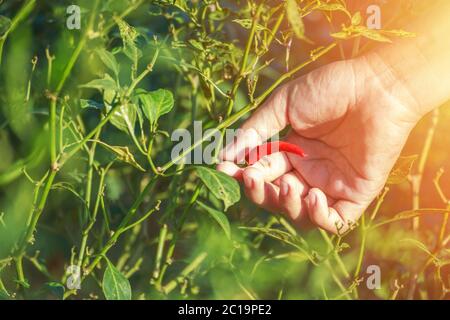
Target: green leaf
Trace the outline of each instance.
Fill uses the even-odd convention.
[[[123,42],[123,51],[128,58],[134,62],[132,63],[137,63],[138,58],[142,57],[142,52],[137,48],[136,43],[136,39],[139,34],[135,28],[131,26],[122,19],[115,19],[119,27],[119,31]]]
[[[263,234],[267,236],[278,240],[284,243],[297,249],[302,253],[306,255],[311,262],[315,263],[314,260],[315,258],[313,252],[309,252],[308,245],[305,240],[298,236],[293,235],[288,232],[277,229],[264,227],[240,227],[240,229],[258,233]]]
[[[104,105],[100,103],[93,100],[84,99],[80,99],[80,105],[81,109],[87,109],[91,108],[93,109],[100,110],[102,109]]]
[[[329,35],[336,39],[343,40],[349,39],[352,36],[347,32],[342,31],[340,32],[332,33]]]
[[[402,38],[409,38],[416,37],[416,35],[415,33],[402,30],[392,29],[394,30],[380,30],[380,32],[386,35],[390,36],[394,36]]]
[[[11,26],[11,21],[8,17],[2,16],[0,16],[0,37],[7,33]]]
[[[134,130],[136,118],[136,107],[132,104],[124,104],[117,108],[117,109],[111,117],[110,122],[118,129],[122,131],[127,133],[134,134]],[[107,104],[107,109],[108,113],[112,107]]]
[[[106,67],[112,71],[116,77],[117,78],[119,74],[119,66],[117,61],[114,55],[110,52],[104,49],[102,49],[97,51],[97,54]]]
[[[30,287],[30,285],[27,279],[23,280],[14,280],[14,282],[18,284],[24,288],[27,289],[31,288]]]
[[[430,251],[425,244],[418,240],[411,238],[405,238],[407,239],[402,239],[399,241],[403,242],[407,242],[411,244],[417,248],[424,252],[436,262],[439,262],[440,260],[437,256]]]
[[[364,28],[359,34],[364,37],[374,41],[381,42],[392,43],[392,41],[388,38],[384,36],[378,31],[377,30]]]
[[[351,15],[347,9],[341,4],[337,3],[325,3],[321,2],[317,7],[315,7],[316,10],[327,11],[341,11],[345,13],[350,19]]]
[[[192,39],[188,41],[192,46],[200,51],[204,51],[205,49],[201,43],[201,42],[198,41],[194,39]]]
[[[233,21],[241,26],[246,29],[250,29],[252,26],[253,20],[251,19],[234,19]],[[260,31],[269,30],[269,29],[259,24],[257,24],[256,27],[256,31]]]
[[[417,155],[414,155],[410,156],[403,156],[399,158],[391,171],[391,172],[387,180],[387,184],[400,184],[406,181],[407,181],[408,176],[410,173],[413,165],[415,161],[418,157]]]
[[[0,300],[10,300],[11,298],[8,292],[4,289],[0,288]]]
[[[97,140],[95,141],[108,150],[116,154],[119,160],[129,164],[138,169],[144,172],[145,172],[145,170],[135,159],[133,155],[129,150],[128,147],[120,146],[111,146],[101,141]]]
[[[305,39],[305,29],[303,21],[301,16],[299,12],[298,6],[296,0],[286,0],[286,12],[288,20],[297,38],[301,39]]]
[[[60,299],[63,299],[65,291],[65,287],[61,283],[55,282],[49,282],[45,284],[45,288],[53,295]]]
[[[351,24],[354,25],[359,25],[361,23],[362,19],[361,13],[359,12],[360,11],[356,12],[353,16],[351,20]]]
[[[151,123],[156,123],[161,116],[170,112],[174,105],[174,101],[173,97],[172,92],[164,89],[160,89],[151,92],[147,92],[143,90],[138,90],[138,96],[142,104],[142,109],[144,114]]]
[[[198,205],[201,207],[218,223],[225,233],[228,239],[232,238],[231,237],[230,223],[229,222],[227,216],[223,213],[222,212],[210,207],[203,203],[199,201],[197,201]]]
[[[102,286],[103,292],[107,300],[131,300],[131,287],[129,282],[127,278],[106,258],[107,266],[103,277]]]
[[[117,85],[115,81],[109,74],[105,74],[103,79],[96,79],[89,82],[83,85],[80,85],[80,87],[85,88],[89,88],[96,89],[101,91],[112,90],[110,91],[115,91],[118,89]]]
[[[240,200],[240,189],[239,185],[235,179],[223,173],[216,170],[205,167],[197,166],[196,168],[198,176],[215,197],[223,201],[225,207],[225,211],[232,205]]]

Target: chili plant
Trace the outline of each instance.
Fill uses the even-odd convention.
[[[410,178],[415,189],[412,210],[390,215],[383,203],[396,186],[387,187],[352,231],[334,237],[321,230],[298,232],[282,215],[273,215],[256,208],[242,197],[238,182],[206,165],[189,165],[180,160],[215,137],[215,157],[223,143],[225,129],[235,127],[284,82],[316,66],[344,57],[350,44],[354,56],[370,47],[370,42],[396,42],[398,37],[414,36],[406,31],[366,28],[363,12],[352,10],[343,0],[229,1],[159,0],[81,1],[74,7],[67,1],[46,3],[34,0],[24,0],[0,4],[0,59],[1,84],[0,147],[2,158],[0,165],[0,296],[6,299],[43,298],[59,299],[218,298],[325,298],[342,299],[365,298],[448,297],[448,200],[439,181],[445,172],[439,171],[433,183],[445,207],[421,208],[417,197],[438,118],[436,112],[416,170],[416,156],[401,157],[387,184],[404,186]],[[170,136],[175,129],[184,128],[193,132],[194,121],[200,121],[210,130],[175,157],[170,157],[173,146]],[[404,226],[424,215],[443,216],[437,236],[424,237]],[[386,266],[380,290],[369,291],[364,284],[368,277],[364,268],[371,264]],[[307,32],[307,18],[318,15],[327,26],[328,36],[324,39]],[[284,145],[282,150],[302,155],[303,150]],[[68,19],[79,19],[80,28],[69,28]],[[388,249],[382,241],[388,234],[395,244]],[[422,257],[417,263],[417,249]]]

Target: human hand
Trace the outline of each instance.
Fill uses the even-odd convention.
[[[383,187],[390,171],[399,155],[411,130],[420,118],[416,101],[408,90],[394,74],[384,72],[382,76],[375,70],[380,63],[374,56],[333,63],[318,69],[279,88],[242,126],[243,131],[232,144],[228,145],[221,153],[222,162],[217,169],[235,177],[243,176],[246,195],[256,204],[273,212],[284,212],[299,226],[305,225],[307,218],[317,226],[334,233],[344,233],[359,217]],[[302,147],[308,156],[304,158],[281,152],[272,154],[243,169],[234,163],[243,158],[245,151],[262,143],[288,125],[292,128],[284,140]]]

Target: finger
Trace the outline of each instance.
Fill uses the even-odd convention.
[[[265,141],[285,128],[289,124],[288,111],[289,84],[286,84],[276,90],[254,114],[243,124],[242,128],[243,130],[254,129],[262,140]]]
[[[264,176],[262,172],[255,168],[249,168],[243,171],[243,179],[245,187],[245,192],[248,198],[257,205],[262,207],[268,210],[273,212],[280,211],[278,197],[279,199],[279,188],[272,183],[268,183],[264,181]]]
[[[245,158],[245,152],[254,148],[283,129],[288,125],[287,104],[289,89],[287,84],[276,90],[268,99],[243,125],[239,130],[234,141],[228,144],[219,154],[220,159],[230,161],[238,161],[240,164]]]
[[[299,175],[293,172],[289,172],[280,178],[280,188],[279,203],[282,210],[284,212],[295,222],[300,222],[305,217],[306,213],[305,207],[302,202],[304,197],[307,193],[309,188]]]
[[[219,163],[216,168],[217,170],[226,174],[240,181],[242,180],[242,177],[243,169],[236,165],[235,163],[226,161],[226,162]]]
[[[292,170],[292,166],[287,156],[284,152],[277,152],[270,155],[265,156],[251,166],[248,167],[244,170],[248,170],[250,168],[255,168],[259,170],[263,174],[265,182],[271,182],[288,172]]]
[[[250,128],[246,130],[238,129],[236,137],[233,136],[234,140],[229,143],[225,148],[220,151],[219,156],[221,160],[229,161],[233,161],[240,164],[245,164],[245,157],[247,150],[250,150],[259,145],[264,141],[260,137],[256,130]],[[226,136],[224,141],[228,142],[231,138],[228,136]]]
[[[305,199],[305,202],[310,220],[321,228],[335,234],[341,234],[345,232],[353,226],[362,213],[363,207],[346,200],[339,200],[330,206],[328,204],[326,195],[318,188],[312,188],[309,192]]]

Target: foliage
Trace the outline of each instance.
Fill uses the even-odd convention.
[[[322,231],[297,232],[282,216],[268,214],[248,203],[241,195],[238,182],[210,167],[184,165],[170,158],[172,143],[167,134],[178,128],[192,129],[194,120],[201,120],[214,130],[192,145],[189,152],[225,129],[237,125],[281,84],[307,67],[332,60],[333,49],[364,38],[379,42],[389,42],[411,34],[398,30],[373,30],[365,27],[361,13],[352,11],[340,0],[265,1],[111,0],[78,1],[82,11],[82,30],[68,30],[65,26],[65,9],[71,3],[24,0],[6,4],[0,10],[0,70],[1,75],[0,148],[0,298],[104,299],[173,298],[345,298],[448,298],[449,237],[447,233],[448,201],[439,183],[442,172],[436,177],[435,185],[447,208],[420,208],[417,199],[429,148],[417,156],[401,158],[389,181],[402,186],[410,180],[413,186],[413,205],[407,212],[389,216],[389,207],[382,209],[388,187],[365,214],[356,231],[332,237]],[[409,221],[437,214],[444,217],[437,236],[427,237],[411,230]],[[330,25],[330,37],[323,41],[308,34],[304,20],[312,13],[320,13]],[[364,266],[379,263],[387,271],[380,290],[371,291],[366,288]],[[66,288],[68,278],[79,275],[82,289]],[[292,43],[297,44],[305,54],[291,55]],[[344,21],[341,30],[335,30],[335,18]],[[387,235],[402,241],[383,241]]]

